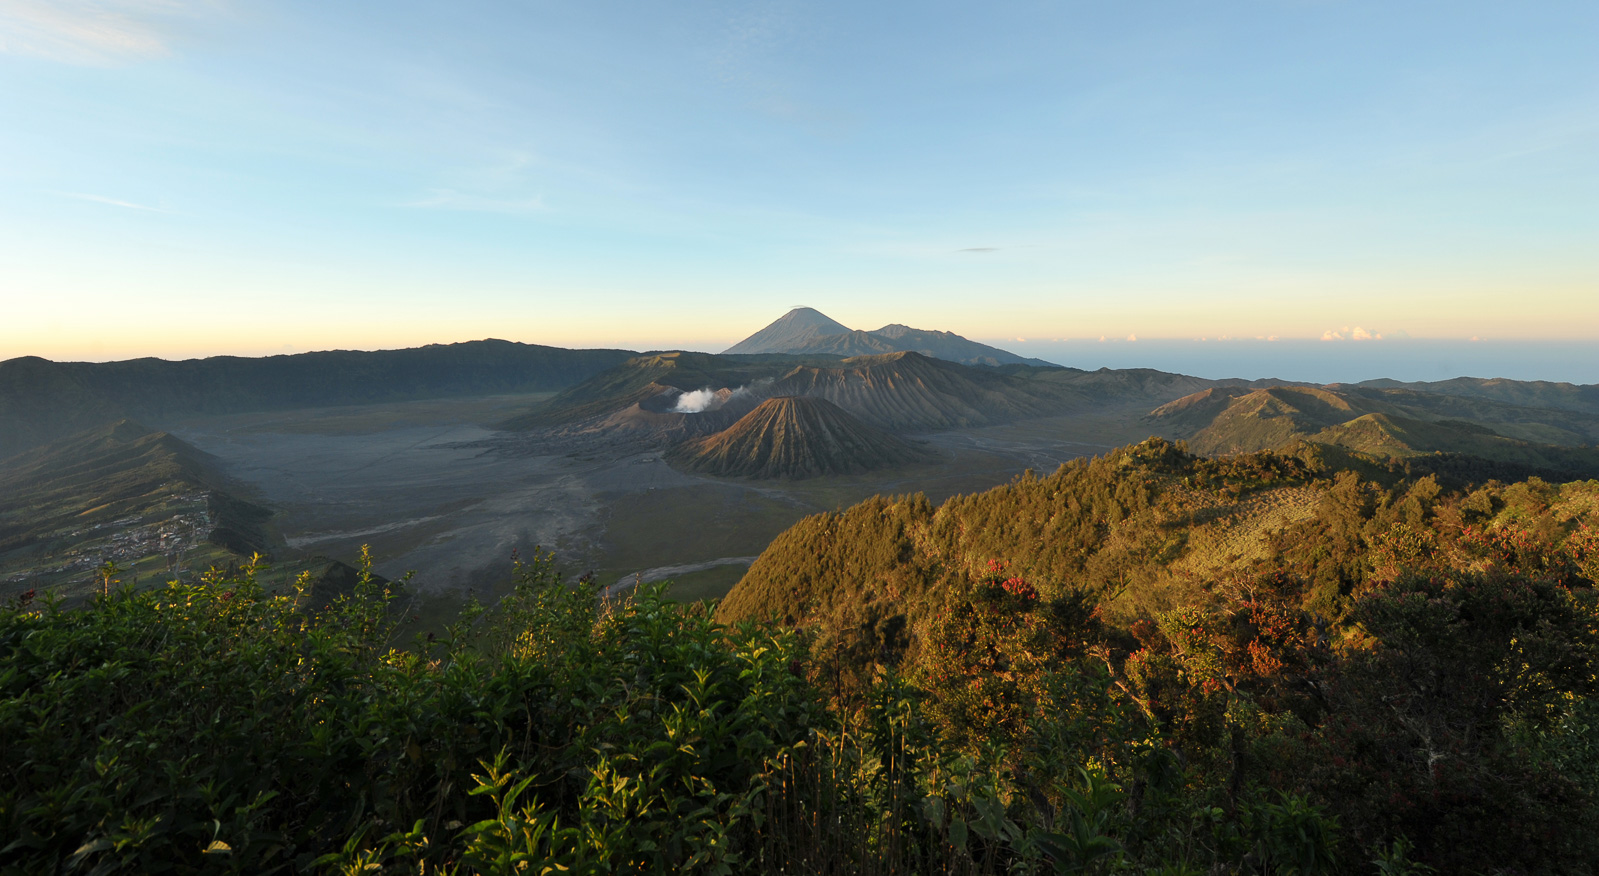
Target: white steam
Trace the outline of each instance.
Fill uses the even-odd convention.
[[[678,413],[700,413],[716,410],[737,399],[753,392],[759,387],[772,382],[772,378],[763,378],[752,383],[729,390],[725,388],[714,390],[708,387],[683,393],[678,396],[671,410]]]
[[[721,400],[717,392],[708,388],[682,393],[677,399],[672,411],[682,413],[700,413],[720,405]]]

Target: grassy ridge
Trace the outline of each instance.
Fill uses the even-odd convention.
[[[1169,435],[1187,439],[1193,450],[1208,454],[1246,453],[1285,447],[1297,441],[1309,440],[1375,456],[1401,459],[1433,454],[1470,456],[1511,466],[1523,473],[1559,478],[1599,476],[1599,451],[1590,446],[1599,435],[1599,415],[1561,408],[1530,408],[1481,397],[1443,395],[1402,388],[1345,387],[1336,389],[1275,386],[1267,388],[1219,387],[1193,394],[1154,409],[1143,421]],[[1549,392],[1528,391],[1528,399],[1548,398]],[[1500,395],[1521,398],[1507,390]]]
[[[26,587],[85,583],[92,577],[91,570],[110,558],[134,574],[152,575],[168,570],[168,556],[201,553],[206,564],[268,552],[273,539],[264,528],[271,512],[231,494],[212,457],[172,436],[124,419],[16,456],[0,473],[0,573]]]

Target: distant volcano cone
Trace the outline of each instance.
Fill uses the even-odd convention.
[[[807,343],[826,336],[850,334],[851,329],[808,307],[797,307],[772,323],[724,352],[730,354],[749,354],[787,352],[801,348]]]
[[[687,442],[670,451],[669,457],[683,469],[715,475],[764,479],[800,479],[824,475],[857,474],[889,467],[934,461],[934,455],[875,427],[863,423],[832,403],[820,398],[784,396],[769,399],[721,433]]]

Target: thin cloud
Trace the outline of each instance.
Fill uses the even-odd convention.
[[[163,213],[171,212],[165,209],[98,195],[84,193],[62,192],[61,196],[65,197],[129,209],[152,212]]]
[[[957,250],[957,252],[968,253],[990,253],[999,251],[1000,247],[970,247]]]
[[[423,198],[400,205],[409,208],[436,209],[469,212],[479,212],[513,214],[527,214],[548,211],[542,196],[523,198],[500,198],[464,193],[451,189],[433,189]]]
[[[423,189],[425,195],[397,204],[402,207],[467,212],[510,214],[527,214],[545,212],[548,208],[534,172],[541,164],[537,155],[523,150],[498,151],[486,162],[447,169],[434,181],[435,185]]]
[[[170,35],[166,26],[174,20],[215,6],[213,0],[0,0],[0,53],[32,56],[68,63],[100,65],[170,56]]]

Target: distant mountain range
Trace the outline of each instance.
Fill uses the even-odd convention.
[[[809,307],[797,307],[764,328],[726,350],[724,354],[757,354],[828,355],[851,357],[907,352],[963,364],[992,366],[1022,364],[1046,367],[1057,367],[1042,360],[1025,358],[1001,349],[975,342],[954,333],[917,329],[894,323],[874,331],[853,330]]]
[[[1470,392],[1456,396],[1394,387],[1386,383],[1333,387],[1272,386],[1267,388],[1213,387],[1158,407],[1144,419],[1160,434],[1186,440],[1192,450],[1208,455],[1224,455],[1282,448],[1297,441],[1308,441],[1380,458],[1403,459],[1442,454],[1467,456],[1511,466],[1519,476],[1535,474],[1564,479],[1599,476],[1599,414],[1580,411],[1581,395],[1537,385],[1498,381],[1490,393],[1477,391],[1485,381],[1450,381],[1445,388]],[[1551,396],[1567,404],[1558,408],[1537,408],[1509,401],[1548,400]]]
[[[1247,452],[1307,441],[1381,458],[1453,453],[1557,475],[1599,471],[1591,445],[1599,440],[1599,386],[1466,378],[1417,385],[1384,380],[1318,387],[1270,381],[1210,380],[1146,369],[1084,371],[1031,360],[948,333],[891,325],[872,332],[853,331],[812,308],[794,309],[722,354],[564,349],[491,340],[378,352],[337,351],[253,359],[225,357],[175,362],[152,359],[105,363],[58,363],[30,357],[0,362],[0,470],[14,464],[6,458],[127,417],[156,425],[198,415],[505,393],[555,391],[553,399],[499,425],[604,446],[687,447],[670,457],[683,467],[756,477],[850,470],[836,455],[845,447],[859,447],[870,465],[891,465],[912,455],[888,450],[881,437],[996,425],[1034,418],[1110,412],[1211,455]],[[751,449],[764,440],[793,446]],[[765,405],[777,397],[808,400]]]
[[[104,363],[58,362],[28,356],[0,362],[0,458],[122,417],[147,422],[194,415],[371,403],[443,397],[551,391],[561,389],[637,355],[622,350],[573,350],[492,340],[383,351],[332,351],[254,358],[225,356],[178,361],[150,358]]]

